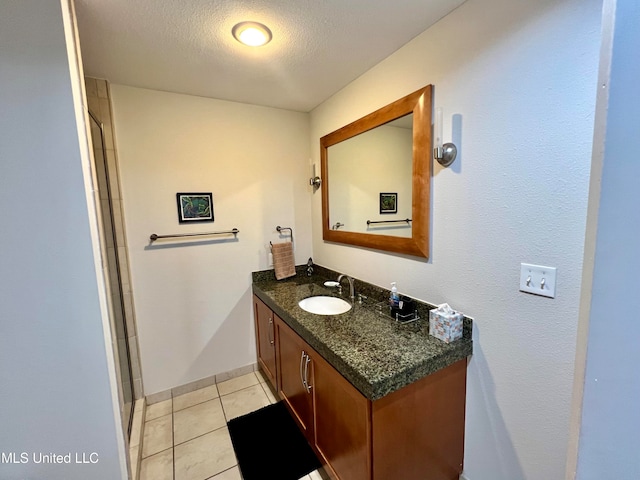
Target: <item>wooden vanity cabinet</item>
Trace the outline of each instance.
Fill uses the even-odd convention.
[[[261,301],[254,296],[259,362],[266,375],[276,380],[276,390],[323,464],[331,478],[338,480],[457,480],[462,471],[463,459],[467,360],[463,359],[374,401],[367,399],[362,394],[290,327]]]
[[[256,296],[254,295],[253,299],[256,340],[257,358],[259,366],[273,387],[276,388],[277,382],[276,349],[275,346],[275,332],[274,319],[275,315],[269,307]]]
[[[335,478],[350,480],[371,480],[370,402],[359,392],[287,325],[280,319],[276,317],[277,358],[279,375],[278,382],[278,394],[287,405],[297,423],[331,475]]]

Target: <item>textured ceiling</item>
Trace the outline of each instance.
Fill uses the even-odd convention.
[[[85,74],[115,83],[307,112],[312,109],[426,29],[466,0],[148,0],[75,0]],[[253,48],[240,45],[231,35],[233,25],[246,20],[265,23],[273,31],[273,41],[265,47]]]

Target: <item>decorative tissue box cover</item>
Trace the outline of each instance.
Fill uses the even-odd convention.
[[[429,334],[447,343],[449,343],[462,337],[463,329],[463,314],[452,310],[446,303],[435,309],[430,310],[429,315]]]

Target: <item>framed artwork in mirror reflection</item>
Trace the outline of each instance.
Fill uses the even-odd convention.
[[[206,222],[214,222],[212,192],[207,193],[176,193],[178,212],[178,217],[179,223]]]
[[[397,213],[397,193],[380,193],[380,211],[379,209],[380,214],[393,214]]]

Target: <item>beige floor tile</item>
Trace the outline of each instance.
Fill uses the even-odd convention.
[[[129,443],[130,447],[139,445],[141,437],[142,425],[144,421],[143,414],[143,400],[137,400],[134,405],[134,412],[133,416],[130,436]]]
[[[143,422],[141,420],[138,420],[134,417],[131,428],[131,431],[129,439],[129,443],[130,447],[137,446],[140,444],[142,425]]]
[[[306,480],[308,476],[309,480],[331,480],[327,473],[326,475],[325,469],[320,469],[312,472],[307,476],[303,478]]]
[[[175,446],[175,480],[204,480],[235,466],[237,462],[227,427],[224,427],[179,445]]]
[[[254,372],[234,378],[223,382],[218,384],[218,389],[220,396],[221,396],[255,385],[259,384],[258,378]]]
[[[227,421],[237,417],[259,409],[271,404],[261,385],[258,384],[229,394],[221,397],[222,404]]]
[[[196,405],[219,397],[218,390],[215,384],[210,386],[174,397],[173,402],[173,410],[176,411]]]
[[[210,480],[242,480],[242,476],[238,467],[234,467],[214,476]]]
[[[271,404],[276,403],[279,399],[275,396],[267,383],[262,383],[259,385],[261,385],[268,399]]]
[[[133,479],[137,479],[137,473],[139,466],[138,459],[139,461],[139,454],[140,446],[136,445],[129,448],[129,462],[131,470],[131,475]]]
[[[260,383],[264,383],[268,381],[266,377],[264,375],[262,371],[263,370],[257,370],[254,372],[258,378]]]
[[[321,468],[309,474],[311,480],[331,480],[331,478],[327,473],[324,468]]]
[[[164,451],[143,459],[141,463],[139,480],[173,480],[174,467],[173,466],[173,449],[169,449]]]
[[[145,421],[149,421],[172,413],[172,400],[170,399],[161,402],[150,405],[146,407]]]
[[[174,446],[194,438],[225,426],[226,422],[220,399],[216,399],[206,402],[178,411],[174,413]]]
[[[309,476],[310,480],[323,480],[330,477],[325,473],[324,469],[320,469],[310,473]]]
[[[144,432],[142,457],[144,458],[167,449],[173,446],[172,415],[166,415],[145,423]]]

